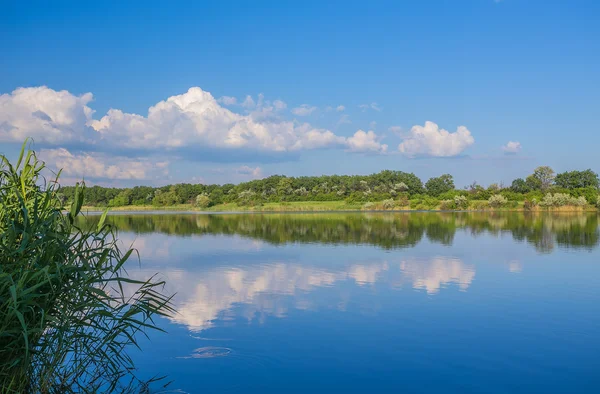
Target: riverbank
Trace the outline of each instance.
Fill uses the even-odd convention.
[[[383,202],[369,203],[365,204],[359,203],[348,203],[344,201],[304,201],[300,202],[275,202],[252,206],[239,205],[234,203],[220,204],[204,209],[196,207],[191,204],[182,204],[170,206],[157,206],[151,205],[131,206],[111,207],[110,211],[120,212],[141,211],[153,211],[157,210],[179,212],[186,211],[209,212],[321,212],[344,211],[400,211],[404,212],[419,211],[444,211],[439,207],[425,207],[397,206],[393,208],[385,207]],[[509,212],[532,211],[541,212],[545,211],[558,212],[597,212],[598,208],[591,206],[585,207],[569,206],[545,208],[537,206],[527,210],[521,201],[516,206],[493,208],[486,205],[488,201],[471,201],[470,207],[464,210],[469,211],[496,211]],[[93,212],[103,211],[106,207],[89,207],[83,207],[83,211]]]

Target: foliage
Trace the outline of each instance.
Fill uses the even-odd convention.
[[[488,205],[491,207],[496,208],[505,206],[508,202],[508,200],[503,196],[499,194],[495,194],[490,197],[488,201]]]
[[[414,199],[410,200],[410,207],[413,209],[424,210],[428,210],[435,209],[440,203],[439,199],[425,195],[416,195]]]
[[[374,208],[375,206],[375,204],[371,202],[368,202],[364,204],[362,208],[366,210],[370,210]]]
[[[442,176],[429,179],[425,185],[426,190],[428,195],[435,197],[439,196],[443,193],[448,192],[454,189],[454,184],[452,175],[446,174],[442,175]]]
[[[383,208],[387,210],[394,209],[394,208],[396,204],[394,200],[392,199],[387,199],[382,202],[382,204]]]
[[[105,223],[106,213],[100,217],[93,228],[85,229],[77,221],[83,201],[85,189],[83,185],[76,186],[72,205],[65,215],[59,197],[59,187],[56,181],[45,184],[40,174],[44,166],[31,151],[25,153],[25,144],[15,167],[4,156],[0,156],[0,385],[2,393],[58,393],[127,391],[140,383],[134,376],[134,365],[126,350],[132,345],[138,346],[138,334],[157,328],[152,317],[173,313],[170,299],[160,294],[161,282],[153,280],[139,281],[126,278],[123,266],[134,250],[121,253],[112,226]]]
[[[518,178],[514,180],[513,181],[510,188],[512,192],[517,193],[523,194],[527,193],[531,191],[530,185],[523,179],[522,178]]]
[[[599,185],[599,181],[598,174],[594,172],[590,169],[583,171],[573,171],[560,173],[556,175],[555,182],[556,185],[562,188],[568,189],[585,188],[590,187],[598,189]]]
[[[197,195],[195,199],[195,205],[200,208],[206,208],[210,205],[211,201],[209,196],[205,193],[204,193]]]
[[[459,195],[460,196],[455,196],[454,201],[454,202],[456,209],[467,209],[469,205],[469,201],[468,200],[465,196]]]
[[[447,174],[429,179],[424,188],[420,179],[412,173],[385,170],[378,173],[365,176],[348,176],[344,175],[291,177],[276,175],[235,185],[231,184],[218,185],[188,184],[169,185],[156,188],[145,186],[119,189],[94,186],[87,189],[84,205],[99,207],[104,206],[114,207],[151,204],[156,207],[164,207],[182,204],[189,204],[202,208],[223,204],[233,204],[239,207],[251,207],[270,203],[343,201],[347,204],[361,206],[367,202],[381,203],[385,200],[394,199],[396,206],[420,206],[419,210],[434,204],[433,200],[423,201],[424,196],[434,199],[449,209],[467,209],[451,203],[457,196],[464,196],[470,201],[487,201],[495,194],[500,194],[510,202],[509,206],[516,206],[515,202],[536,199],[540,202],[547,193],[567,193],[575,197],[583,196],[588,201],[595,201],[600,190],[594,186],[598,176],[590,170],[566,172],[558,175],[554,184],[554,171],[549,167],[538,167],[526,180],[519,178],[514,180],[510,187],[504,188],[502,184],[492,184],[487,189],[475,182],[461,190],[456,189],[451,175]],[[61,189],[60,200],[73,202],[74,188],[66,187]],[[209,199],[208,206],[203,207],[206,203],[206,199],[202,197],[202,205],[195,199],[200,195],[206,195]],[[585,187],[574,187],[578,185],[589,185]]]
[[[544,196],[544,198],[540,201],[539,205],[543,207],[551,207],[574,206],[578,206],[582,207],[587,205],[587,200],[582,196],[578,197],[574,197],[568,194],[562,193],[557,193],[553,194],[549,193]]]
[[[533,174],[527,179],[531,185],[533,190],[537,190],[538,189],[544,191],[548,190],[552,186],[555,176],[554,170],[548,166],[540,166],[535,169]]]

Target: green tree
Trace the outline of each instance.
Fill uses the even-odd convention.
[[[583,171],[573,171],[560,173],[556,175],[555,182],[556,185],[562,188],[569,189],[592,187],[597,188],[599,187],[599,181],[598,174],[594,172],[590,169]]]
[[[544,191],[548,190],[552,185],[554,181],[555,176],[555,172],[551,167],[547,166],[540,166],[535,169],[533,174],[529,177],[532,177],[532,183],[539,186],[535,189],[538,189]]]
[[[453,190],[455,188],[452,175],[445,174],[439,177],[430,178],[425,185],[425,188],[428,195],[436,197],[443,193]]]
[[[525,180],[521,178],[518,178],[514,180],[513,181],[510,188],[513,192],[525,194],[531,191],[530,187]]]

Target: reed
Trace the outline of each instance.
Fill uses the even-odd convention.
[[[83,184],[77,185],[74,201],[67,211],[61,204],[57,179],[47,182],[41,174],[45,164],[24,146],[14,167],[5,156],[0,156],[0,393],[82,393],[138,391],[146,385],[136,378],[134,364],[127,351],[132,346],[139,346],[139,339],[150,330],[159,330],[154,318],[174,314],[170,298],[160,293],[164,283],[153,277],[145,282],[127,278],[124,263],[136,252],[132,249],[120,251],[114,228],[105,222],[106,213],[89,228],[76,219],[80,214],[85,188]]]

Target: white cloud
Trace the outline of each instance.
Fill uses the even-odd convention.
[[[353,136],[348,138],[347,141],[348,150],[352,152],[356,152],[385,153],[387,152],[388,145],[379,143],[380,138],[372,131],[366,132],[362,130],[358,130]]]
[[[261,168],[257,166],[257,167],[253,168],[245,165],[236,169],[236,172],[240,175],[250,176],[251,177],[256,179],[261,178],[263,177],[263,173]]]
[[[382,110],[382,108],[375,102],[373,102],[369,104],[363,104],[359,105],[359,108],[361,108],[363,112],[369,109],[376,110],[374,111],[381,112]]]
[[[226,105],[233,105],[237,104],[237,100],[235,97],[227,96],[223,96],[217,100],[218,102],[223,104]]]
[[[287,104],[281,100],[275,100],[273,103],[274,108],[277,110],[282,110],[287,108]]]
[[[122,157],[109,157],[104,155],[88,153],[74,154],[63,148],[57,149],[41,149],[40,156],[46,163],[51,168],[58,170],[62,169],[62,173],[70,177],[98,179],[133,180],[142,180],[149,179],[152,175],[168,175],[168,161],[157,162],[146,159],[134,159]]]
[[[520,142],[513,141],[509,141],[507,144],[501,147],[503,151],[507,154],[516,154],[520,152],[522,148],[522,146]]]
[[[242,103],[241,106],[247,109],[249,109],[254,108],[256,105],[255,101],[253,99],[250,95],[247,95],[245,99]]]
[[[313,113],[317,108],[313,106],[311,106],[307,104],[303,104],[300,106],[292,109],[292,113],[298,116],[307,116]]]
[[[345,110],[345,106],[341,105],[340,105],[336,107],[336,111],[339,112],[343,112]]]
[[[474,139],[468,129],[464,126],[459,126],[456,132],[452,133],[440,128],[437,124],[427,121],[424,126],[417,125],[413,126],[408,134],[403,137],[403,141],[398,147],[399,151],[403,154],[409,157],[423,156],[444,157],[449,157],[458,155],[474,143]]]
[[[29,137],[33,137],[36,141],[56,144],[68,141],[82,141],[86,138],[82,133],[91,120],[94,111],[86,105],[94,99],[91,93],[76,96],[66,91],[56,91],[45,86],[27,88],[18,88],[10,94],[0,94],[0,141],[22,141]]]
[[[194,146],[229,148],[248,148],[260,150],[280,152],[320,148],[343,143],[343,137],[337,137],[330,130],[312,128],[309,124],[282,120],[273,115],[272,107],[259,95],[257,104],[250,98],[256,109],[247,115],[238,114],[220,106],[210,93],[196,87],[181,95],[169,97],[166,101],[162,101],[150,108],[146,117],[141,115],[124,113],[119,110],[111,110],[102,119],[92,122],[92,127],[106,140],[113,141],[121,146],[132,148],[158,148],[173,149]]]

